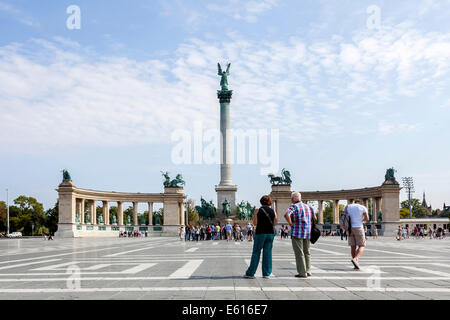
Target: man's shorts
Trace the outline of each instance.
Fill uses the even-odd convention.
[[[351,233],[348,237],[348,244],[351,246],[366,246],[366,241],[364,229],[363,227],[359,228],[352,228]]]

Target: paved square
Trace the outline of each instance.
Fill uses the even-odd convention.
[[[58,239],[51,241],[36,239],[13,239],[0,241],[0,299],[202,299],[249,299],[253,300],[284,299],[450,299],[450,239],[408,239],[401,242],[386,238],[370,239],[365,253],[360,261],[362,270],[354,271],[349,256],[349,249],[345,242],[336,237],[320,238],[318,243],[311,247],[313,274],[309,279],[298,279],[294,277],[296,273],[295,262],[290,240],[275,239],[273,253],[273,278],[263,279],[259,268],[256,279],[242,279],[250,260],[252,244],[246,241],[240,242],[212,241],[186,242],[173,238],[133,239]]]

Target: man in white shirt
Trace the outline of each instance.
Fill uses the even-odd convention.
[[[366,244],[366,240],[363,223],[369,221],[368,211],[366,207],[360,204],[360,200],[356,200],[354,204],[347,205],[346,209],[350,217],[351,223],[351,232],[348,238],[348,243],[351,247],[351,251],[352,259],[351,261],[356,269],[360,269],[358,261],[364,251]]]

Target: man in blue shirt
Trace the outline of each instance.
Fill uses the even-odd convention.
[[[228,243],[231,239],[231,233],[232,227],[229,222],[228,224],[227,222],[227,226],[226,224],[225,228],[227,240]]]

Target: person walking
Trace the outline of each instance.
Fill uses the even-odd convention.
[[[180,231],[179,235],[180,241],[184,240],[185,238],[185,231],[184,226],[182,226],[180,227]],[[146,236],[147,238],[147,233]]]
[[[241,240],[241,229],[239,224],[236,224],[235,230],[236,238],[235,236],[235,241],[237,241]]]
[[[369,221],[368,211],[366,207],[360,204],[361,202],[358,198],[354,204],[350,204],[345,207],[345,209],[350,217],[351,225],[351,231],[349,232],[348,243],[351,248],[351,253],[352,257],[351,261],[355,269],[360,270],[359,259],[362,255],[366,246],[366,240],[363,223]]]
[[[250,222],[249,222],[246,228],[247,228],[247,231],[248,241],[251,242],[253,237],[253,228]]]
[[[190,237],[191,229],[190,225],[188,224],[185,229],[186,230],[185,235],[185,241],[190,241]]]
[[[397,240],[400,240],[398,241],[402,240],[401,233],[401,227],[399,226],[397,230]]]
[[[291,196],[291,201],[292,205],[288,208],[285,214],[285,219],[291,227],[291,239],[296,261],[296,266],[298,274],[294,276],[302,279],[312,275],[310,269],[310,244],[312,220],[316,220],[313,209],[309,205],[305,204],[301,201],[301,194],[298,192],[293,192]]]
[[[262,274],[264,279],[269,279],[272,272],[272,252],[274,236],[274,227],[277,223],[277,213],[270,207],[272,204],[272,199],[267,194],[260,199],[261,207],[255,210],[253,217],[253,224],[256,225],[251,261],[249,266],[244,276],[246,278],[253,279],[259,263],[262,249],[263,252],[262,267]]]
[[[373,234],[373,238],[376,239],[378,238],[378,231],[376,225],[373,225],[373,232],[374,232]]]
[[[225,233],[226,231],[226,237],[228,243],[231,239],[232,226],[231,226],[229,222],[228,222],[224,228]]]
[[[198,225],[195,230],[195,239],[198,243],[200,236],[200,228]]]

